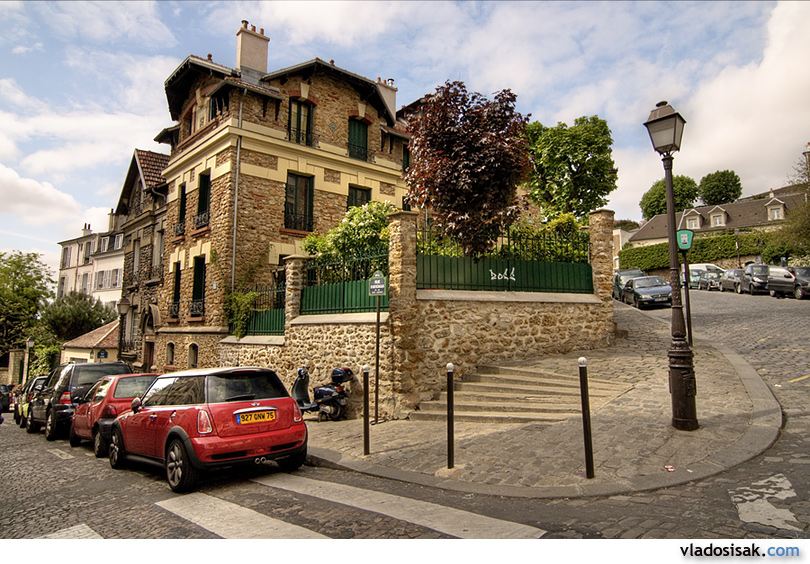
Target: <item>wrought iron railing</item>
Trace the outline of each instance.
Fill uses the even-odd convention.
[[[200,317],[205,315],[205,299],[197,299],[189,301],[189,315],[192,317]]]
[[[185,221],[177,222],[174,226],[174,233],[175,237],[178,237],[184,235],[185,231]]]
[[[369,152],[367,146],[348,143],[348,152],[350,157],[353,158],[365,161],[369,161]]]
[[[180,302],[172,302],[171,304],[170,302],[168,309],[168,313],[170,318],[179,318]]]
[[[319,139],[317,135],[304,129],[291,128],[289,134],[289,140],[295,143],[317,148]]]
[[[310,214],[299,214],[285,213],[285,228],[295,230],[309,232],[313,231],[314,217]]]
[[[305,269],[305,286],[302,290],[301,305],[301,314],[343,313],[372,311],[376,310],[376,298],[369,295],[369,280],[375,272],[380,271],[387,280],[389,271],[388,260],[388,246],[384,245],[365,254],[345,259],[314,258],[306,260]],[[388,310],[388,298],[387,294],[381,298],[380,306],[382,310]]]
[[[193,221],[194,225],[194,229],[199,229],[205,227],[209,225],[210,213],[206,211],[195,216]]]

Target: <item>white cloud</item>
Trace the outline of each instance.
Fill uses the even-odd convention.
[[[4,204],[0,210],[0,214],[7,215],[20,219],[28,225],[41,226],[51,223],[61,222],[74,215],[79,215],[79,205],[73,197],[56,189],[49,183],[21,177],[15,170],[0,164],[0,199]]]
[[[12,53],[18,55],[22,55],[34,51],[43,51],[43,44],[40,42],[36,42],[35,44],[28,46],[21,45],[17,46],[12,49]]]

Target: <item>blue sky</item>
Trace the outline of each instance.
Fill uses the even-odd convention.
[[[699,179],[718,170],[733,169],[742,179],[745,195],[783,186],[810,139],[810,73],[806,72],[810,43],[810,3],[806,2],[323,2],[4,2],[0,4],[0,251],[39,252],[54,269],[58,263],[59,241],[77,237],[86,222],[96,231],[106,231],[108,211],[115,207],[134,148],[168,152],[151,140],[163,128],[171,125],[162,81],[191,53],[234,67],[237,29],[244,18],[269,35],[269,71],[319,57],[368,78],[394,78],[398,107],[409,103],[448,80],[463,80],[470,89],[488,95],[507,87],[518,95],[518,110],[549,126],[592,114],[608,120],[620,179],[608,206],[618,218],[640,219],[640,196],[664,173],[642,124],[659,100],[668,100],[687,120],[682,151],[675,156],[674,172]]]

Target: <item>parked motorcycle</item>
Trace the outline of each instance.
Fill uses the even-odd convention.
[[[347,414],[347,394],[342,384],[353,379],[354,373],[350,368],[346,367],[333,369],[331,376],[331,383],[320,386],[314,388],[314,401],[310,401],[309,392],[309,373],[305,366],[298,369],[298,375],[293,385],[291,394],[303,412],[318,412],[319,421],[327,419],[335,421],[345,418]]]

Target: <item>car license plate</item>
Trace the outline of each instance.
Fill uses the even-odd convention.
[[[260,412],[253,412],[237,414],[237,424],[247,424],[274,421],[276,417],[276,411],[262,411]]]
[[[655,298],[656,303],[657,302],[660,302],[667,301],[668,298]]]

